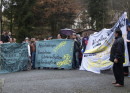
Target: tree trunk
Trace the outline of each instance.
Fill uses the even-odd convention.
[[[54,38],[57,34],[57,29],[56,24],[57,23],[53,22],[51,24],[51,34]]]
[[[11,13],[10,17],[11,15],[10,24],[10,31],[12,34],[13,24],[13,20],[12,13],[13,15],[12,11],[12,7],[11,9]]]

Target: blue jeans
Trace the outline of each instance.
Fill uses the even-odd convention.
[[[35,69],[35,58],[36,52],[32,52],[31,55],[32,53],[31,57],[32,63],[32,68]]]
[[[76,68],[79,68],[79,52],[76,52],[75,56],[76,54]]]
[[[73,57],[73,61],[72,65],[73,69],[79,68],[79,52],[74,52]]]

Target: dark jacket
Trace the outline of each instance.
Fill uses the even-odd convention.
[[[114,59],[117,58],[119,62],[124,63],[125,61],[125,50],[124,39],[121,37],[117,37],[115,40],[113,45],[111,49],[110,57],[110,61],[114,62]]]
[[[76,41],[74,41],[74,54],[76,52],[80,52],[80,42]]]
[[[5,35],[2,35],[1,37],[1,41],[5,43],[8,42],[9,42],[9,36]]]
[[[128,31],[127,35],[127,39],[130,40],[130,31]]]

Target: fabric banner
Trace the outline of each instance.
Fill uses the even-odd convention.
[[[35,66],[38,67],[45,67],[58,68],[71,69],[72,67],[73,53],[74,41],[72,40],[65,40],[59,39],[61,40],[52,40],[42,41],[38,41],[36,44],[36,59]]]
[[[0,44],[1,53],[0,54],[0,73],[7,73],[20,71],[28,69],[27,68],[29,59],[28,54],[28,44],[26,43],[19,44],[15,43],[7,43],[5,44]]]
[[[86,50],[83,56],[82,64],[80,68],[80,70],[85,70],[90,71],[96,73],[100,73],[101,69],[102,70],[110,69],[113,65],[113,63],[109,61],[110,56],[110,52],[112,45],[114,41],[114,33],[117,28],[120,28],[122,31],[124,39],[126,41],[126,35],[127,37],[126,26],[126,18],[127,14],[125,12],[120,18],[113,28],[109,29],[104,29],[101,31],[95,34],[90,35],[87,47],[86,46]],[[126,42],[125,41],[125,47],[126,45],[125,54],[125,61],[124,66],[128,66],[129,64],[129,60],[128,55],[127,46]]]

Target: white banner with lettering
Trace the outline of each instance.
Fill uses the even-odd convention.
[[[102,70],[110,69],[113,65],[113,62],[110,62],[109,60],[110,56],[110,52],[112,45],[114,41],[114,33],[117,28],[120,28],[123,34],[124,40],[126,41],[127,33],[126,28],[126,19],[127,13],[125,12],[119,19],[118,21],[113,28],[109,29],[104,29],[101,31],[95,34],[90,35],[87,47],[86,46],[86,50],[84,54],[83,55],[82,63],[80,69],[81,70],[85,70],[90,71],[96,73],[100,73],[101,69]],[[126,42],[125,42],[126,49],[125,50],[125,61],[124,66],[128,66],[129,65],[129,61],[127,47]]]

